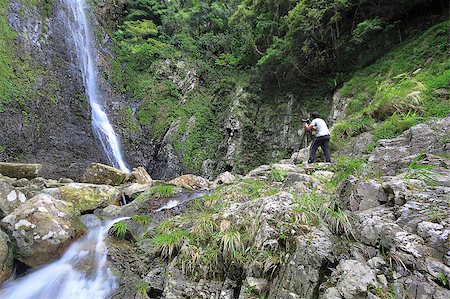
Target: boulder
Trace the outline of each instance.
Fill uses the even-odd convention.
[[[267,298],[272,299],[305,298],[315,298],[316,292],[322,282],[322,275],[321,271],[327,267],[335,258],[333,253],[334,247],[340,245],[330,239],[331,235],[329,231],[325,232],[317,228],[313,228],[310,232],[304,235],[296,236],[293,252],[283,268],[271,284],[269,295]]]
[[[300,149],[299,151],[292,154],[291,159],[295,164],[300,164],[308,161],[309,157],[309,152],[310,148],[308,147],[306,148]]]
[[[219,175],[211,184],[211,189],[214,189],[221,185],[225,185],[232,184],[236,179],[234,175],[227,171]]]
[[[360,211],[376,207],[387,202],[388,198],[384,191],[383,186],[374,180],[364,181],[359,180],[351,176],[349,179],[342,183],[340,187],[338,192],[340,200],[344,203],[347,208],[352,211]]]
[[[86,184],[80,183],[73,183],[57,188],[60,192],[60,198],[65,201],[69,202],[73,204],[75,208],[81,212],[92,210],[105,207],[111,204],[115,204],[119,199],[120,191],[116,188],[111,186],[105,185]]]
[[[42,168],[42,164],[34,164],[16,163],[12,163],[0,162],[0,173],[5,176],[7,176],[13,178],[19,178],[17,179],[23,178],[32,179],[40,176],[41,174]]]
[[[125,172],[110,166],[98,163],[91,163],[85,171],[82,177],[82,181],[86,183],[96,184],[100,184],[116,186],[124,183],[127,178],[127,173]]]
[[[426,221],[418,223],[417,229],[418,235],[422,237],[428,244],[429,246],[434,248],[438,250],[444,254],[449,250],[450,238],[450,229],[447,227],[446,229],[443,225]]]
[[[433,120],[427,123],[414,126],[407,130],[398,137],[391,139],[386,139],[380,140],[375,152],[369,157],[369,165],[387,175],[394,175],[402,168],[406,168],[418,155],[423,154],[424,149],[427,149],[427,153],[440,153],[448,151],[448,142],[445,138],[450,135],[450,116],[436,121]]]
[[[201,190],[208,190],[209,184],[208,180],[205,179],[201,177],[190,174],[186,174],[188,175],[183,175],[168,182],[170,184],[188,189]]]
[[[356,136],[349,139],[347,143],[337,150],[339,155],[344,155],[354,157],[360,157],[367,153],[368,146],[373,143],[374,139],[374,137],[371,132],[365,132],[361,134]]]
[[[150,184],[152,183],[152,179],[150,175],[148,173],[145,168],[141,167],[136,167],[138,168],[134,168],[131,174],[132,178],[132,181],[139,184]]]
[[[376,276],[373,270],[365,264],[355,260],[341,260],[332,276],[336,277],[337,281],[336,288],[339,292],[343,298],[348,299],[363,298],[367,298],[368,292],[369,287],[376,287]]]
[[[17,247],[16,258],[27,265],[33,267],[39,266],[50,262],[60,257],[68,246],[79,237],[85,233],[85,227],[78,218],[72,204],[58,200],[46,194],[39,194],[14,210],[14,211],[2,219],[1,224],[4,228],[15,241]]]
[[[312,175],[320,180],[325,181],[330,181],[334,175],[334,172],[322,170],[314,171]]]
[[[27,201],[27,197],[23,192],[9,184],[3,181],[0,181],[0,217],[3,217],[11,212],[20,205]]]
[[[0,230],[0,283],[3,283],[12,274],[13,268],[13,247],[11,242],[10,239],[6,233]]]

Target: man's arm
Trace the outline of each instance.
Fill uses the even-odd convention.
[[[304,127],[306,130],[311,131],[315,129],[315,125],[313,123],[309,124],[306,123],[305,122]]]

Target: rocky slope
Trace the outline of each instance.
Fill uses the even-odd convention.
[[[3,215],[0,254],[2,261],[0,277],[6,279],[11,272],[13,257],[32,267],[53,260],[85,230],[79,219],[90,225],[102,219],[123,216],[133,217],[120,225],[125,231],[112,233],[109,242],[109,262],[118,278],[119,287],[113,298],[393,298],[448,298],[450,294],[450,217],[450,161],[448,155],[450,117],[412,127],[395,139],[381,140],[373,153],[361,159],[337,157],[336,164],[296,165],[293,160],[284,160],[277,164],[259,166],[243,177],[235,177],[229,173],[222,174],[213,182],[191,175],[184,176],[167,183],[152,181],[143,172],[124,179],[120,171],[98,165],[91,167],[84,177],[85,183],[74,183],[69,180],[19,179],[0,177],[0,208]],[[145,176],[148,183],[140,184],[131,182]],[[117,186],[99,185],[103,177],[105,182],[116,182]],[[118,202],[124,198],[128,204],[120,206]]]

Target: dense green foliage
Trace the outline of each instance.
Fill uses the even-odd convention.
[[[319,110],[325,114],[329,112],[327,97],[340,84],[348,78],[355,67],[370,62],[409,34],[417,27],[414,17],[433,14],[442,1],[400,1],[335,0],[331,1],[287,0],[200,1],[196,0],[179,1],[133,0],[128,2],[125,15],[114,33],[117,57],[113,64],[119,74],[114,76],[118,88],[124,92],[131,92],[135,101],[140,103],[137,113],[138,124],[150,131],[152,139],[161,140],[172,125],[177,132],[170,141],[183,156],[186,172],[198,172],[204,159],[220,160],[224,152],[218,149],[225,134],[223,127],[225,115],[233,100],[234,92],[241,86],[254,95],[253,104],[267,111],[277,110],[277,96],[294,93],[298,102],[294,106],[309,110]],[[257,143],[253,135],[262,129],[251,111],[244,115],[251,121],[245,124],[244,151],[258,152],[252,156],[253,165],[266,162],[265,145]],[[341,125],[345,135],[354,135],[371,128],[374,122],[371,118],[360,117]],[[397,93],[399,84],[388,80],[402,73],[383,69],[385,101],[397,102],[389,93]],[[393,135],[415,122],[415,114],[401,115],[401,126],[394,125]],[[366,103],[357,97],[349,105],[349,113],[359,112]],[[408,77],[396,78],[412,92],[421,86],[408,86],[414,82]],[[388,122],[385,128],[378,128],[377,135],[384,135],[383,130],[391,132]],[[379,111],[386,121],[394,111]],[[363,83],[365,74],[360,72],[354,80]],[[348,83],[344,89],[348,95],[354,83]],[[186,86],[186,82],[194,82],[192,88]],[[380,86],[380,78],[372,78]],[[412,14],[412,18],[404,18],[408,14]],[[418,13],[417,6],[424,8]],[[385,106],[380,99],[380,108]]]

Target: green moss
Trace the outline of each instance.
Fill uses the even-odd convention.
[[[13,82],[14,78],[13,65],[13,60],[14,54],[13,49],[10,45],[14,44],[15,33],[9,25],[7,20],[8,8],[8,3],[5,1],[1,1],[0,4],[0,112],[3,112],[3,108],[5,104],[9,102],[14,93],[14,87]]]

